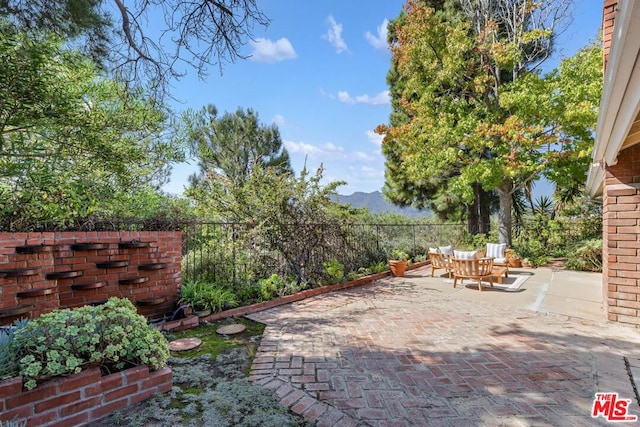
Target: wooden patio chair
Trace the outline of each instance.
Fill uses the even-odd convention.
[[[449,254],[438,252],[429,252],[429,256],[431,264],[431,276],[434,277],[434,271],[438,269],[445,269],[450,279],[452,275],[451,255]]]
[[[467,279],[477,280],[479,289],[481,292],[483,289],[482,280],[485,279],[489,281],[492,289],[493,287],[493,258],[462,259],[458,258],[451,258],[453,269],[454,282],[453,286],[456,287],[458,278],[462,280]]]

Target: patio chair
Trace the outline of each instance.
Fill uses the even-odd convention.
[[[499,267],[506,270],[505,277],[508,277],[508,252],[506,243],[499,244],[495,243],[486,243],[486,252],[483,256],[493,258],[493,267]]]
[[[479,291],[483,290],[482,280],[488,280],[493,289],[493,258],[457,258],[455,257],[451,259],[453,270],[454,282],[453,286],[456,287],[458,278],[462,280],[467,279],[477,280]]]
[[[434,271],[438,269],[444,269],[447,273],[448,277],[451,278],[452,276],[452,272],[451,255],[446,253],[439,252],[433,252],[429,251],[429,257],[431,264],[431,276],[434,277]]]

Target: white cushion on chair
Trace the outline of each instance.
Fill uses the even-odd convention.
[[[428,253],[438,253],[440,252],[438,248],[435,248],[429,247]]]
[[[478,256],[478,251],[461,251],[455,250],[453,251],[454,255],[454,258],[461,259],[476,259]]]
[[[454,251],[453,252],[453,248],[450,244],[449,246],[442,246],[438,248],[440,253],[453,255]]]
[[[506,243],[497,244],[491,243],[487,243],[486,252],[486,257],[495,258],[496,263],[498,259],[505,260]]]

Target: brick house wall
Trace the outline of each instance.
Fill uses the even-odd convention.
[[[59,308],[69,308],[105,302],[109,297],[126,297],[136,305],[139,313],[152,320],[161,319],[174,309],[181,284],[182,233],[178,231],[148,231],[130,232],[101,231],[97,232],[42,232],[16,233],[0,232],[0,325],[7,325],[17,318],[24,317],[33,318]],[[83,243],[101,244],[101,248],[93,249],[76,246]],[[33,246],[37,252],[40,245],[47,250],[38,253],[30,253]],[[73,277],[56,277],[61,273],[72,273]]]
[[[603,254],[604,308],[608,320],[627,324],[640,325],[640,210],[640,144],[619,152],[617,163],[606,168],[603,199]]]
[[[605,175],[603,189],[603,306],[607,320],[636,326],[640,326],[640,209],[640,145],[634,145],[619,152],[616,163],[605,167]],[[608,63],[619,0],[605,0],[603,10],[603,66],[606,71]]]

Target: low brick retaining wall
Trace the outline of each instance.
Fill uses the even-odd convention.
[[[215,313],[199,319],[202,321],[213,321],[229,317],[238,317],[269,309],[278,306],[291,303],[322,294],[326,293],[363,285],[391,275],[391,271],[386,271],[379,273],[370,275],[346,282],[329,285],[302,291],[289,295],[250,305]],[[429,260],[411,264],[406,267],[407,272],[430,264]]]
[[[99,368],[94,368],[63,378],[51,380],[29,391],[23,391],[21,376],[0,382],[0,421],[4,422],[13,420],[26,423],[26,427],[47,426],[67,427],[84,425],[147,399],[157,392],[168,392],[172,387],[172,371],[168,366],[152,372],[144,365],[102,377]]]

